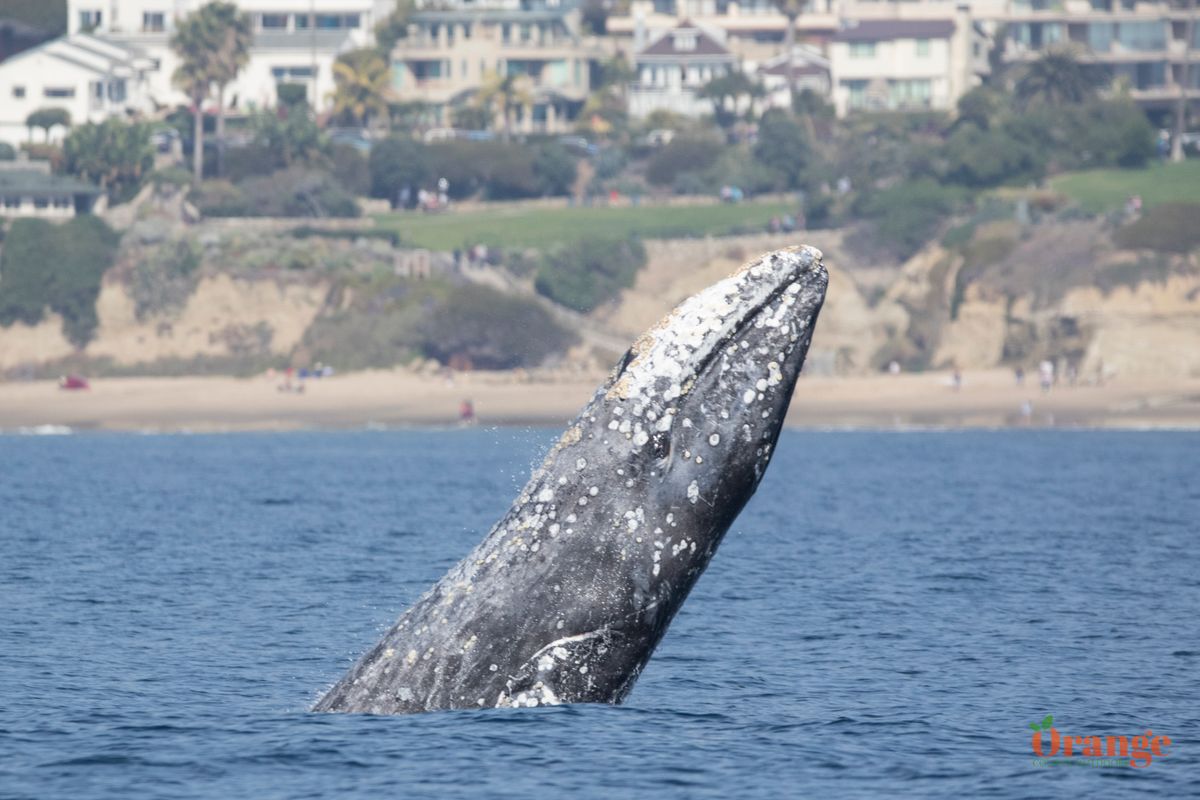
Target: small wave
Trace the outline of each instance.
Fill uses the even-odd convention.
[[[44,436],[57,435],[68,435],[74,432],[69,426],[50,424],[43,424],[43,425],[20,427],[16,432],[20,435]]]

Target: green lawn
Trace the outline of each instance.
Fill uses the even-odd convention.
[[[1200,202],[1200,159],[1192,159],[1180,164],[1156,164],[1147,169],[1135,170],[1105,169],[1066,174],[1050,180],[1051,186],[1080,204],[1085,210],[1095,213],[1119,209],[1130,195],[1141,195],[1145,207],[1168,202]]]
[[[380,215],[375,219],[379,226],[399,231],[403,244],[438,250],[448,250],[481,243],[505,247],[542,247],[591,235],[622,237],[635,234],[648,238],[662,238],[726,234],[741,228],[763,230],[771,217],[793,210],[795,205],[777,202],[746,202],[738,205],[685,206],[585,207],[542,209],[519,206],[429,215],[414,213]]]

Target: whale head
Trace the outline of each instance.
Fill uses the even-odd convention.
[[[820,251],[806,246],[771,252],[682,303],[634,344],[557,444],[531,482],[524,498],[544,518],[552,537],[561,535],[584,555],[545,564],[546,584],[576,592],[588,614],[569,621],[576,632],[603,626],[638,644],[626,649],[640,659],[647,658],[741,509],[753,494],[771,459],[829,282]],[[627,662],[613,667],[611,673],[637,676],[641,665]]]

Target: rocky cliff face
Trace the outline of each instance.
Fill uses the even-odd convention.
[[[1084,380],[1103,374],[1168,378],[1200,376],[1200,260],[1196,255],[1120,250],[1098,221],[1079,221],[1021,229],[1011,222],[982,226],[967,244],[951,249],[932,243],[903,265],[862,264],[842,232],[818,231],[798,235],[654,243],[648,248],[650,264],[615,307],[596,314],[617,331],[632,335],[688,295],[735,268],[743,255],[802,241],[823,249],[831,277],[827,301],[806,369],[812,372],[859,374],[878,370],[894,359],[908,369],[943,368],[979,369],[1022,365],[1028,368],[1044,358],[1074,368]]]

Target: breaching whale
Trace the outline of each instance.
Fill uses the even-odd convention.
[[[582,702],[621,703],[734,519],[754,492],[772,455],[829,281],[818,249],[798,246],[768,254],[684,302],[637,341],[551,450],[507,513],[480,544],[406,611],[389,631],[314,705],[314,711],[394,714],[458,708],[534,706]]]

